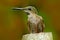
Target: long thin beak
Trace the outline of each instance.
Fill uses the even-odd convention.
[[[13,10],[26,10],[26,8],[13,8]]]

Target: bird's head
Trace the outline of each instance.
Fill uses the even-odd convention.
[[[14,10],[24,10],[22,11],[26,12],[27,15],[33,14],[37,13],[37,11],[35,7],[31,6],[26,6],[28,7],[20,8],[14,8]]]

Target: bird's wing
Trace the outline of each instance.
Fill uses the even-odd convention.
[[[43,20],[42,16],[40,16],[42,26],[45,28],[45,27],[44,18]]]
[[[30,32],[31,28],[30,25],[30,21],[27,22],[28,31]]]
[[[40,16],[39,15],[40,22],[39,20],[38,27],[38,28],[40,31],[41,32],[44,30],[45,26],[43,18]]]

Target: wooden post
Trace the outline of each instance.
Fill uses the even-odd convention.
[[[23,35],[22,40],[53,40],[52,33],[50,32],[43,32],[39,33],[35,33],[31,34],[33,33],[29,34]]]

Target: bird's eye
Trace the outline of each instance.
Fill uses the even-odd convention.
[[[28,8],[28,10],[31,10],[31,8]]]

